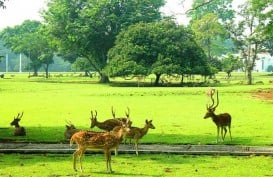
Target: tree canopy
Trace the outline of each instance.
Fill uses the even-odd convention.
[[[119,32],[125,29],[132,24],[140,22],[149,22],[161,20],[160,7],[164,5],[164,0],[144,0],[140,1],[104,0],[96,1],[98,0],[53,0],[48,3],[48,10],[44,12],[44,18],[49,32],[54,38],[59,50],[64,56],[68,56],[73,63],[77,57],[85,57],[90,63],[91,67],[101,75],[101,82],[108,82],[108,77],[100,71],[107,65],[107,51],[114,46],[115,39]]]
[[[194,39],[193,33],[188,29],[171,21],[159,21],[161,22],[143,23],[139,23],[131,26],[126,30],[122,31],[118,36],[114,47],[108,52],[109,63],[105,72],[112,76],[141,75],[156,74],[156,79],[155,84],[158,84],[159,79],[162,74],[195,74],[210,75],[210,70],[206,56],[202,49],[197,45]]]

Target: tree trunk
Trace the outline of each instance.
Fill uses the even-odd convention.
[[[49,78],[49,64],[46,64],[45,69],[46,74],[46,78]]]
[[[252,70],[249,66],[247,69],[247,81],[248,79],[247,83],[248,85],[252,85]]]
[[[157,86],[159,85],[159,81],[161,74],[156,74],[155,73],[156,77],[154,85]]]
[[[110,81],[108,76],[104,74],[100,73],[100,78],[99,83],[109,83]]]

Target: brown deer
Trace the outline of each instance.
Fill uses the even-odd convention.
[[[103,122],[99,122],[97,119],[97,111],[95,111],[95,115],[92,110],[91,112],[91,116],[90,121],[91,119],[91,124],[90,128],[92,128],[96,126],[101,129],[109,132],[113,130],[116,126],[120,126],[123,124],[121,124],[122,122],[116,119],[110,119],[106,120]]]
[[[204,119],[209,118],[211,117],[214,123],[216,124],[217,128],[217,138],[216,142],[218,143],[219,135],[220,130],[221,130],[221,134],[223,143],[226,135],[227,129],[226,127],[228,127],[230,136],[231,141],[232,140],[231,131],[230,132],[231,124],[231,119],[232,119],[230,114],[228,113],[223,113],[216,115],[215,112],[216,109],[219,104],[219,102],[218,91],[216,91],[217,98],[217,102],[215,106],[214,105],[214,100],[213,95],[211,95],[212,105],[207,105],[207,112],[204,117]]]
[[[15,136],[24,136],[26,135],[26,131],[24,127],[20,127],[19,122],[21,119],[24,113],[23,111],[21,114],[19,112],[16,118],[15,116],[14,119],[10,124],[11,126],[15,126],[14,135]]]
[[[127,113],[125,110],[125,116],[127,117],[122,117],[116,118],[115,109],[114,111],[113,107],[112,105],[112,110],[111,108],[113,119],[114,119],[118,120],[124,123],[124,124],[127,123],[129,128],[130,126],[131,128],[132,122],[130,119],[130,110],[128,106],[127,109]]]
[[[81,172],[82,170],[82,156],[87,149],[98,150],[103,150],[104,153],[106,158],[106,168],[107,172],[112,173],[111,162],[111,150],[115,149],[120,143],[122,140],[122,138],[129,130],[126,124],[125,125],[121,123],[121,127],[118,132],[103,132],[81,131],[74,134],[71,138],[70,142],[70,146],[72,146],[74,142],[78,145],[78,149],[73,153],[73,168],[76,172],[77,171],[76,166],[76,161],[77,157],[79,157],[80,167]]]
[[[66,124],[66,129],[64,133],[64,138],[66,139],[70,139],[74,133],[75,134],[77,132],[81,131],[75,127],[74,124],[73,124],[69,121],[66,120],[67,126]]]
[[[130,139],[134,139],[135,143],[135,148],[136,154],[138,157],[138,149],[139,139],[140,139],[145,135],[147,134],[149,129],[152,128],[150,129],[155,129],[154,125],[152,124],[152,120],[148,121],[147,119],[145,122],[145,126],[142,128],[134,127],[130,127],[130,130],[128,132],[125,136],[125,143],[126,143],[126,139],[128,139],[132,140]]]

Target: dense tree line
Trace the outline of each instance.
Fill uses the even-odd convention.
[[[259,51],[266,50],[273,53],[271,42],[273,38],[272,21],[272,1],[247,0],[239,8],[238,12],[233,11],[232,0],[215,0],[211,1],[201,0],[195,0],[188,15],[191,19],[190,23],[187,27],[177,24],[168,17],[163,17],[159,9],[165,5],[165,0],[122,1],[118,0],[103,0],[99,1],[93,0],[53,0],[48,2],[48,7],[42,14],[44,23],[26,20],[23,24],[3,30],[0,35],[6,47],[17,53],[22,53],[28,57],[35,76],[42,66],[48,75],[49,67],[53,62],[54,56],[59,56],[73,64],[73,68],[78,68],[88,74],[91,70],[99,73],[102,82],[108,82],[110,76],[146,75],[155,73],[156,79],[155,84],[158,84],[161,74],[176,74],[183,75],[200,74],[204,76],[212,75],[219,71],[226,71],[229,77],[233,70],[243,67],[248,76],[248,84],[253,83],[251,74]],[[242,53],[240,59],[228,53]],[[240,19],[235,20],[240,15]],[[224,53],[226,57],[221,57]],[[4,5],[3,0],[0,4]]]

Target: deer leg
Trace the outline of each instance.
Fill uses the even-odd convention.
[[[115,149],[115,156],[119,155],[118,154],[118,145]]]
[[[217,136],[216,143],[218,143],[219,135],[220,128],[221,127],[217,126]]]
[[[228,126],[230,137],[230,138],[232,142],[231,130],[230,131],[230,126]]]
[[[78,151],[80,150],[76,150],[73,154],[73,168],[76,172],[77,171],[76,166],[76,160],[78,155]]]
[[[223,143],[227,132],[227,128],[225,127],[223,127],[224,131],[224,134],[222,138],[223,140]]]
[[[85,151],[85,149],[80,149],[79,153],[78,157],[79,156],[80,170],[82,172],[83,172],[82,163],[82,157]]]
[[[138,139],[135,139],[135,147],[136,155],[138,156],[139,155],[138,152]]]
[[[108,149],[104,151],[106,160],[106,168],[107,172],[112,173],[111,162],[111,154],[110,149],[109,151]]]

